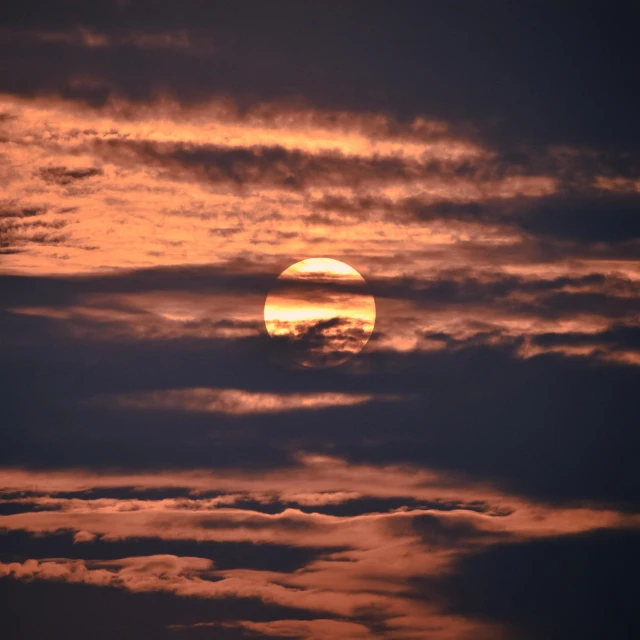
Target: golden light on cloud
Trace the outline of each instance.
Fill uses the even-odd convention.
[[[259,414],[353,406],[376,400],[392,401],[401,399],[398,395],[348,394],[335,392],[282,394],[261,392],[250,392],[237,389],[187,388],[138,393],[107,399],[110,406],[138,409],[148,409],[222,413],[233,415]]]
[[[375,323],[376,311],[374,298],[365,291],[366,281],[357,271],[345,263],[329,258],[310,258],[299,262],[289,267],[279,276],[278,281],[267,297],[264,309],[265,325],[270,336],[280,342],[295,362],[310,367],[334,366],[345,362],[363,349],[372,334]]]

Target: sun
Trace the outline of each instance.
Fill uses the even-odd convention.
[[[324,367],[342,364],[361,351],[367,343],[373,331],[376,317],[376,308],[373,296],[366,291],[366,281],[354,268],[340,261],[328,258],[310,258],[294,264],[281,273],[265,301],[264,318],[267,331],[293,361],[308,367]]]

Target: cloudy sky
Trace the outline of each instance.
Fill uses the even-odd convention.
[[[639,638],[637,607],[640,531],[639,399],[640,335],[640,147],[637,22],[631,2],[286,2],[126,0],[10,2],[0,16],[0,348],[0,628],[7,639],[98,640],[296,639],[301,640],[589,640]],[[364,351],[340,366],[310,369],[288,361],[264,328],[264,304],[280,273],[296,262],[317,256],[343,261],[361,273],[377,310],[375,329]]]

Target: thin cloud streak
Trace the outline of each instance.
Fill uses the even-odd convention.
[[[98,400],[99,404],[127,409],[144,409],[223,413],[233,415],[241,415],[315,410],[336,407],[356,406],[370,401],[398,401],[403,398],[391,395],[381,395],[333,393],[285,394],[250,392],[237,389],[224,389],[194,388],[192,389],[173,389],[126,395]]]

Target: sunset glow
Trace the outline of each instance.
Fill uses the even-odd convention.
[[[305,366],[329,366],[341,364],[360,351],[366,344],[374,328],[376,315],[375,302],[371,295],[357,291],[366,287],[366,281],[357,271],[346,264],[336,260],[324,258],[310,258],[294,264],[281,273],[277,284],[267,297],[264,309],[264,317],[267,330],[273,338],[285,340],[295,346],[294,359]]]
[[[8,640],[621,640],[640,638],[636,588],[640,542],[640,151],[637,10],[633,3],[473,0],[446,2],[238,0],[3,0],[0,38],[0,638]]]

